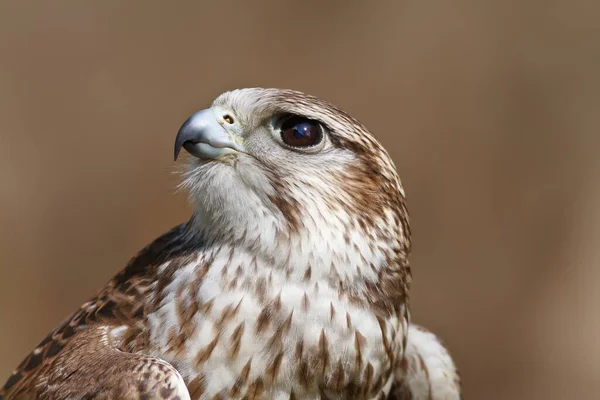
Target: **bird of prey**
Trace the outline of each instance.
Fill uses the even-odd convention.
[[[189,221],[172,229],[145,248],[92,299],[84,304],[44,339],[14,371],[0,392],[0,399],[220,399],[297,399],[460,399],[459,377],[449,353],[435,336],[410,322],[408,303],[411,275],[409,265],[410,231],[404,191],[393,163],[386,151],[361,123],[340,109],[321,99],[291,90],[253,88],[236,90],[220,95],[208,109],[193,114],[181,127],[175,140],[175,159],[183,147],[192,156],[181,186],[187,189],[194,211]]]

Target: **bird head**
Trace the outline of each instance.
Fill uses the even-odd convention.
[[[299,263],[320,263],[343,262],[379,264],[400,253],[404,259],[410,248],[408,218],[402,186],[392,161],[387,152],[360,122],[330,103],[309,95],[290,90],[253,88],[230,91],[220,95],[209,108],[192,115],[179,130],[175,144],[175,159],[182,148],[193,155],[182,184],[189,192],[194,211],[192,226],[205,243],[234,243],[266,257],[294,260]]]

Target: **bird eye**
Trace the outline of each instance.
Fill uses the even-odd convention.
[[[300,117],[294,116],[284,121],[280,129],[281,137],[284,143],[290,146],[302,148],[314,146],[321,142],[323,135],[322,129],[319,123],[315,121]]]

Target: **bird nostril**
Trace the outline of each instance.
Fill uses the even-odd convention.
[[[234,122],[234,121],[233,117],[228,114],[227,114],[223,116],[223,119],[229,124],[233,124]]]

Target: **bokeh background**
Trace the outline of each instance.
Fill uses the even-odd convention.
[[[267,0],[254,2],[74,1],[0,1],[0,379],[4,379],[27,352],[62,319],[95,293],[139,248],[191,214],[184,193],[174,193],[178,179],[171,149],[177,129],[192,112],[205,107],[221,92],[241,86],[288,87],[326,98],[362,120],[392,153],[408,194],[414,235],[412,307],[414,319],[439,334],[450,348],[461,371],[466,399],[593,399],[600,390],[600,130],[600,4],[596,1],[509,1],[295,1]]]

